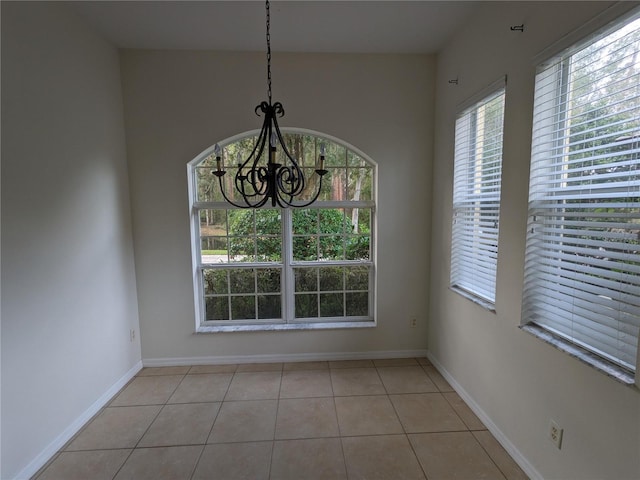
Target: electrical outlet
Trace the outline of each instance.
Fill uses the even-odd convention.
[[[549,437],[554,444],[555,444],[558,449],[561,449],[562,440],[563,434],[563,430],[555,421],[551,420],[549,428]]]
[[[135,329],[131,329],[130,332],[130,342],[134,342],[135,338]]]
[[[410,321],[410,327],[412,328],[416,328],[417,326],[417,319],[415,318],[411,318]]]

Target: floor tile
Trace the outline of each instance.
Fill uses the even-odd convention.
[[[280,391],[280,398],[292,398],[315,397],[332,396],[333,392],[329,370],[303,370],[285,371],[282,375],[282,381]]]
[[[343,369],[331,369],[331,378],[334,395],[338,396],[357,395],[368,395],[385,394],[386,391],[375,368],[347,368]]]
[[[324,370],[329,368],[329,363],[326,361],[310,361],[308,362],[290,362],[284,364],[284,371],[297,370]]]
[[[181,375],[185,374],[190,370],[191,366],[169,366],[165,367],[146,367],[142,368],[140,372],[137,373],[137,376],[143,376],[166,375]]]
[[[386,389],[387,393],[391,394],[402,393],[415,393],[438,392],[439,390],[426,373],[420,366],[406,366],[404,367],[380,367],[377,369],[379,374]]]
[[[342,439],[348,475],[349,480],[394,480],[398,479],[409,480],[425,480],[425,476],[405,435],[386,435],[382,436],[356,437],[347,437]]]
[[[340,438],[327,438],[325,439],[288,440],[274,442],[274,448],[271,469],[271,480],[346,480],[346,473]]]
[[[403,429],[391,403],[386,395],[379,396],[368,396],[336,397],[335,401],[339,427],[341,435],[346,436],[403,433]]]
[[[36,480],[73,480],[128,479],[264,480],[293,479],[298,480],[387,479],[430,479],[482,478],[524,480],[526,475],[426,358],[394,359],[215,365],[145,368],[37,474]]]
[[[185,404],[165,405],[158,416],[151,425],[139,443],[138,447],[170,446],[204,444],[206,442],[219,409],[221,403],[204,403],[200,404]]]
[[[131,453],[131,449],[120,449],[116,450],[99,450],[85,451],[63,452],[37,477],[37,480],[82,480],[86,479],[97,480],[111,480]]]
[[[339,361],[330,361],[329,364],[330,368],[357,368],[370,367],[374,367],[373,360],[341,360]]]
[[[239,364],[237,368],[236,372],[257,372],[276,371],[281,372],[283,368],[283,363],[250,363],[248,364]]]
[[[148,448],[135,449],[114,480],[189,480],[195,468],[198,459],[204,447],[200,446],[178,446],[176,447]]]
[[[272,440],[274,436],[278,400],[259,400],[257,401],[240,401],[224,402],[221,407],[207,443],[223,443]]]
[[[460,431],[467,430],[466,426],[446,400],[441,393],[427,393],[423,394],[414,394],[392,395],[390,397],[404,428],[407,433],[428,432]]]
[[[170,398],[168,403],[198,403],[222,401],[226,394],[233,375],[230,373],[223,373],[219,374],[209,374],[187,375]]]
[[[236,364],[226,364],[222,365],[198,365],[192,366],[188,373],[190,374],[198,374],[221,373],[235,373],[237,366]]]
[[[465,424],[469,430],[486,430],[485,426],[456,392],[444,392],[442,394]]]
[[[509,455],[489,431],[486,430],[482,431],[471,432],[474,436],[508,480],[528,480],[528,477],[525,473]]]
[[[242,373],[236,373],[233,378],[229,387],[225,400],[244,400],[267,399],[274,399],[278,398],[282,374],[279,372],[264,372]]]
[[[160,411],[161,406],[135,406],[133,407],[110,407],[105,409],[83,430],[77,436],[66,449],[67,451],[133,448],[137,443]]]
[[[482,478],[500,480],[506,479],[481,446],[470,432],[447,432],[445,433],[411,434],[409,438],[417,456],[429,480],[477,479]]]
[[[207,445],[198,464],[192,480],[268,480],[269,476],[272,448],[272,442],[256,442],[254,443],[238,443]]]
[[[144,376],[134,378],[113,401],[110,406],[152,405],[162,404],[166,403],[184,377],[183,375],[166,375],[161,376]]]
[[[455,391],[451,386],[446,380],[438,371],[435,367],[431,366],[423,366],[423,368],[441,392]]]
[[[279,403],[276,425],[275,438],[280,439],[316,438],[323,437],[334,437],[339,435],[338,425],[336,417],[336,411],[333,397],[325,398],[281,399]]]
[[[414,358],[393,358],[391,359],[377,359],[373,360],[375,367],[396,366],[419,366],[418,361]]]

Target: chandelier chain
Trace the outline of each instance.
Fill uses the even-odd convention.
[[[238,165],[232,183],[235,187],[231,196],[226,193],[223,178],[228,172],[223,168],[222,157],[223,149],[217,144],[213,147],[216,160],[216,170],[212,172],[217,178],[222,195],[227,202],[238,208],[261,208],[270,202],[270,206],[305,208],[317,200],[322,190],[322,178],[329,173],[324,167],[324,151],[322,147],[319,156],[320,163],[315,172],[319,177],[315,193],[309,199],[307,191],[307,182],[303,170],[289,151],[278,126],[277,117],[284,116],[284,108],[280,102],[272,103],[271,55],[270,34],[270,1],[266,0],[267,81],[268,85],[268,103],[264,101],[257,105],[254,111],[259,116],[263,116],[263,125],[248,157],[242,162],[238,154]],[[283,164],[274,161],[278,143]],[[243,199],[238,202],[234,199],[234,195],[240,195]]]
[[[266,2],[266,30],[267,52],[267,68],[268,90],[268,95],[269,105],[271,105],[272,101],[271,73],[271,57],[270,34],[270,4],[268,0]]]

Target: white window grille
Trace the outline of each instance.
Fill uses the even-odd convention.
[[[287,146],[306,173],[313,171],[321,143],[326,146],[325,167],[330,172],[325,178],[319,199],[309,207],[300,209],[261,208],[256,210],[234,208],[224,201],[214,171],[216,167],[212,147],[189,163],[195,301],[198,326],[265,325],[373,323],[374,319],[374,291],[375,167],[362,153],[335,140],[302,131],[282,129]],[[221,143],[223,168],[232,170],[237,163],[237,156],[246,157],[256,137],[249,135]],[[223,181],[233,182],[233,175],[227,174]],[[308,191],[315,192],[315,185],[308,185]]]

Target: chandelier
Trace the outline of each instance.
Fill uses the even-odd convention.
[[[233,180],[234,191],[241,196],[242,201],[238,203],[230,198],[236,195],[229,195],[225,188],[223,178],[227,172],[222,167],[222,149],[217,143],[214,147],[214,154],[216,158],[216,170],[212,172],[218,179],[222,195],[227,202],[239,208],[261,208],[269,203],[273,207],[305,207],[315,202],[321,191],[323,177],[329,172],[324,169],[325,150],[324,144],[320,144],[319,167],[314,171],[319,177],[316,193],[308,201],[302,200],[307,184],[302,169],[287,148],[276,118],[284,116],[284,108],[280,102],[272,103],[271,71],[270,20],[270,0],[266,0],[267,81],[268,87],[268,101],[263,101],[254,109],[257,116],[263,115],[264,119],[260,133],[249,156],[244,161],[238,160],[237,171]],[[280,158],[284,163],[277,163],[276,155],[279,148],[281,152]]]

